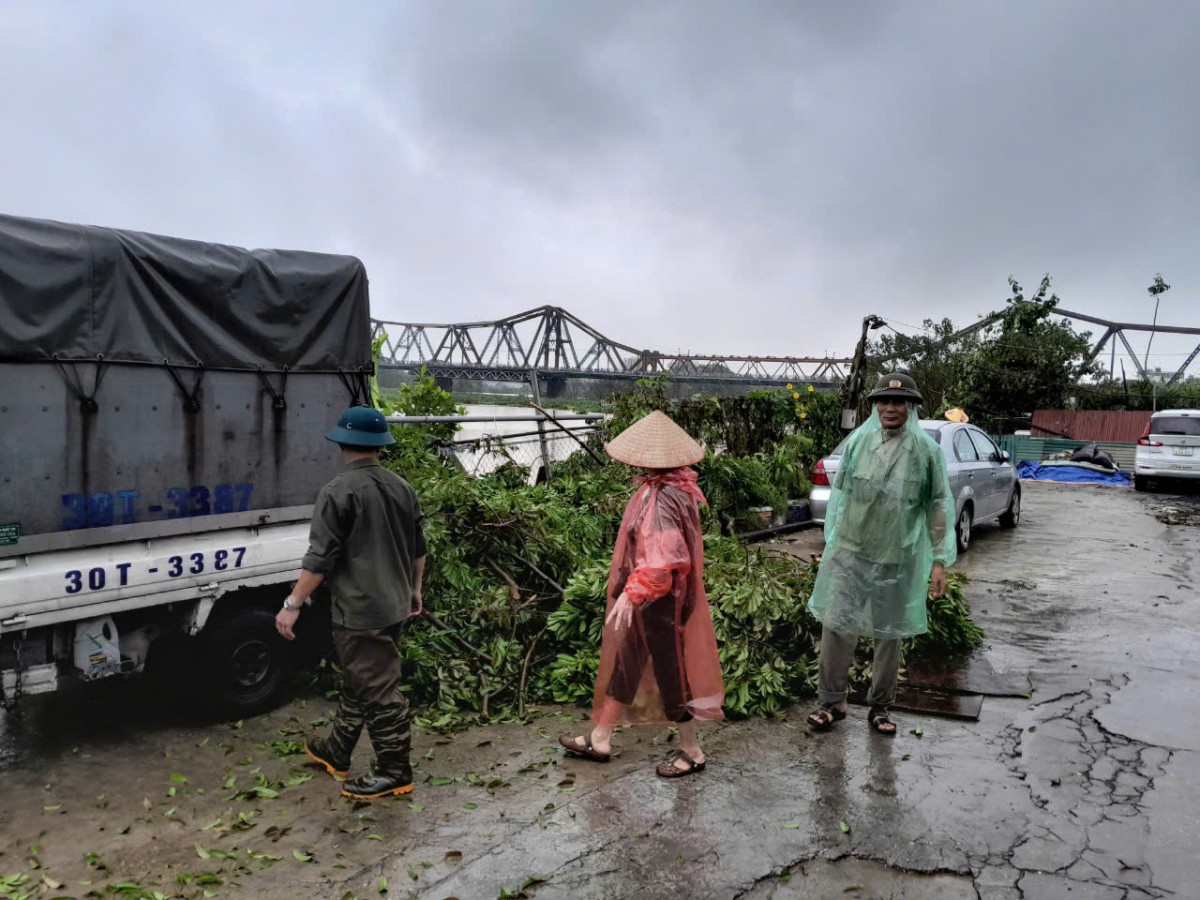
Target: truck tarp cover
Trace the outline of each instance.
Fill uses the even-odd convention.
[[[89,360],[199,366],[213,369],[324,372],[371,370],[368,282],[363,264],[353,257],[289,251],[254,250],[97,227],[72,225],[0,215],[0,361]]]

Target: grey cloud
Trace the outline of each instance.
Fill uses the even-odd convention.
[[[1164,321],[1187,322],[1200,272],[1195,256],[1200,128],[1191,95],[1200,78],[1200,8],[1188,3],[733,3],[669,1],[658,3],[209,4],[169,8],[130,3],[38,5],[0,14],[0,113],[20,136],[0,150],[0,205],[12,212],[91,221],[256,245],[285,245],[356,253],[368,263],[378,313],[405,320],[480,319],[544,303],[562,304],[621,340],[673,349],[775,353],[848,352],[867,311],[909,322],[946,315],[965,322],[1002,301],[1010,272],[1029,284],[1049,270],[1067,306],[1136,320],[1151,314],[1144,288],[1160,269],[1176,289],[1164,299]],[[1191,349],[1159,338],[1154,351],[1179,355]]]

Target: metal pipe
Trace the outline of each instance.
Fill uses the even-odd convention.
[[[535,414],[523,414],[507,416],[494,416],[470,414],[462,416],[435,416],[431,415],[421,416],[390,415],[385,417],[388,424],[502,423],[544,422],[548,417]],[[589,413],[581,414],[572,413],[549,417],[557,421],[597,421],[607,418],[607,414],[599,413]]]
[[[490,435],[477,438],[458,439],[446,443],[450,446],[467,446],[484,442],[490,439],[501,439],[505,442],[510,442],[518,438],[533,438],[539,435],[539,431],[525,431]],[[586,436],[598,433],[599,429],[595,427],[586,425],[581,427],[563,430],[573,435],[581,434]]]

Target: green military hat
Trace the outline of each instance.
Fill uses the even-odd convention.
[[[355,406],[345,411],[341,416],[336,427],[326,434],[326,439],[344,446],[379,447],[389,445],[395,442],[384,416],[380,411],[369,407]]]
[[[902,371],[882,375],[877,382],[875,388],[868,396],[868,400],[872,402],[881,398],[898,398],[919,404],[924,402],[924,398],[920,393],[914,380],[910,375]]]

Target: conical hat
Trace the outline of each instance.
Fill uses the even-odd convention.
[[[606,445],[606,451],[613,459],[629,465],[650,469],[669,469],[691,465],[703,459],[705,455],[704,449],[669,417],[660,411],[654,411],[629,427]]]

